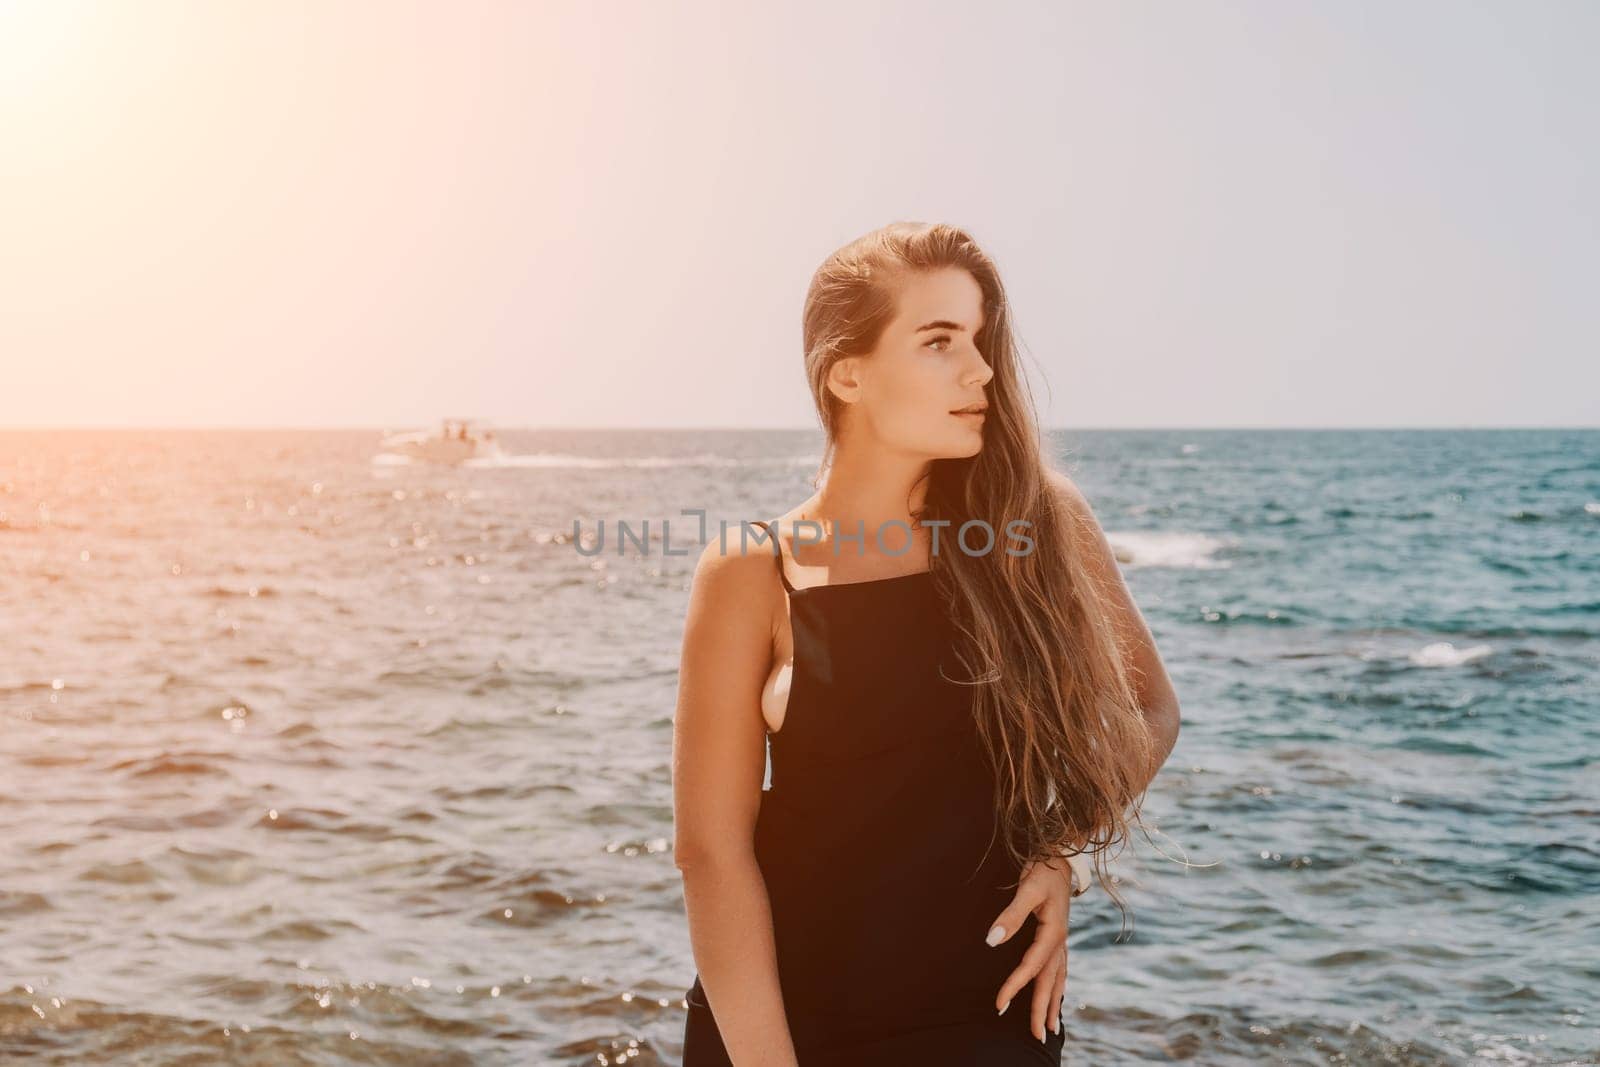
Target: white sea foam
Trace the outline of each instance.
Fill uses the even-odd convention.
[[[1449,642],[1434,642],[1410,654],[1409,658],[1414,665],[1425,667],[1448,667],[1459,666],[1491,654],[1493,650],[1491,646],[1482,644],[1459,649]]]
[[[1171,532],[1138,531],[1108,532],[1107,536],[1119,561],[1133,567],[1166,567],[1196,569],[1227,568],[1232,563],[1215,559],[1213,554],[1230,543],[1222,539],[1202,534],[1177,531]]]

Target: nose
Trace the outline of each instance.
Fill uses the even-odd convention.
[[[964,377],[965,383],[970,387],[982,387],[987,385],[994,375],[994,369],[983,356],[974,349],[975,357],[975,366],[970,367]]]

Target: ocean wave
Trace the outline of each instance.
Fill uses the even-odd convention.
[[[1411,653],[1408,658],[1417,666],[1431,668],[1460,666],[1491,655],[1493,651],[1492,645],[1484,644],[1475,645],[1464,648],[1457,648],[1452,642],[1433,642]]]
[[[1107,538],[1120,562],[1135,567],[1161,567],[1199,569],[1230,568],[1231,562],[1214,558],[1217,553],[1233,542],[1205,534],[1176,531],[1136,531],[1108,532]]]

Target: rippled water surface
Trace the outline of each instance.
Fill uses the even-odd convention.
[[[65,432],[0,433],[0,1060],[40,1062],[677,1064],[692,961],[672,853],[669,757],[678,650],[696,524],[681,518],[663,556],[659,520],[702,506],[713,520],[771,517],[805,498],[822,444],[815,433],[504,433],[511,460],[455,470],[376,461],[373,432]],[[1135,913],[1132,940],[1103,892],[1074,905],[1067,1063],[1590,1063],[1600,1060],[1600,432],[1151,432],[1060,434],[1054,441],[1111,534],[1184,702],[1184,734],[1144,808],[1161,833],[1115,863]],[[651,552],[580,556],[571,531],[651,518]]]

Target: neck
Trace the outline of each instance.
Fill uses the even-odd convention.
[[[876,448],[840,446],[822,488],[803,509],[801,517],[820,521],[828,538],[841,531],[851,535],[862,529],[866,535],[862,554],[877,554],[880,528],[883,546],[891,550],[907,544],[905,528],[883,524],[898,522],[909,528],[913,546],[924,538],[911,513],[923,507],[931,464],[928,458]]]

